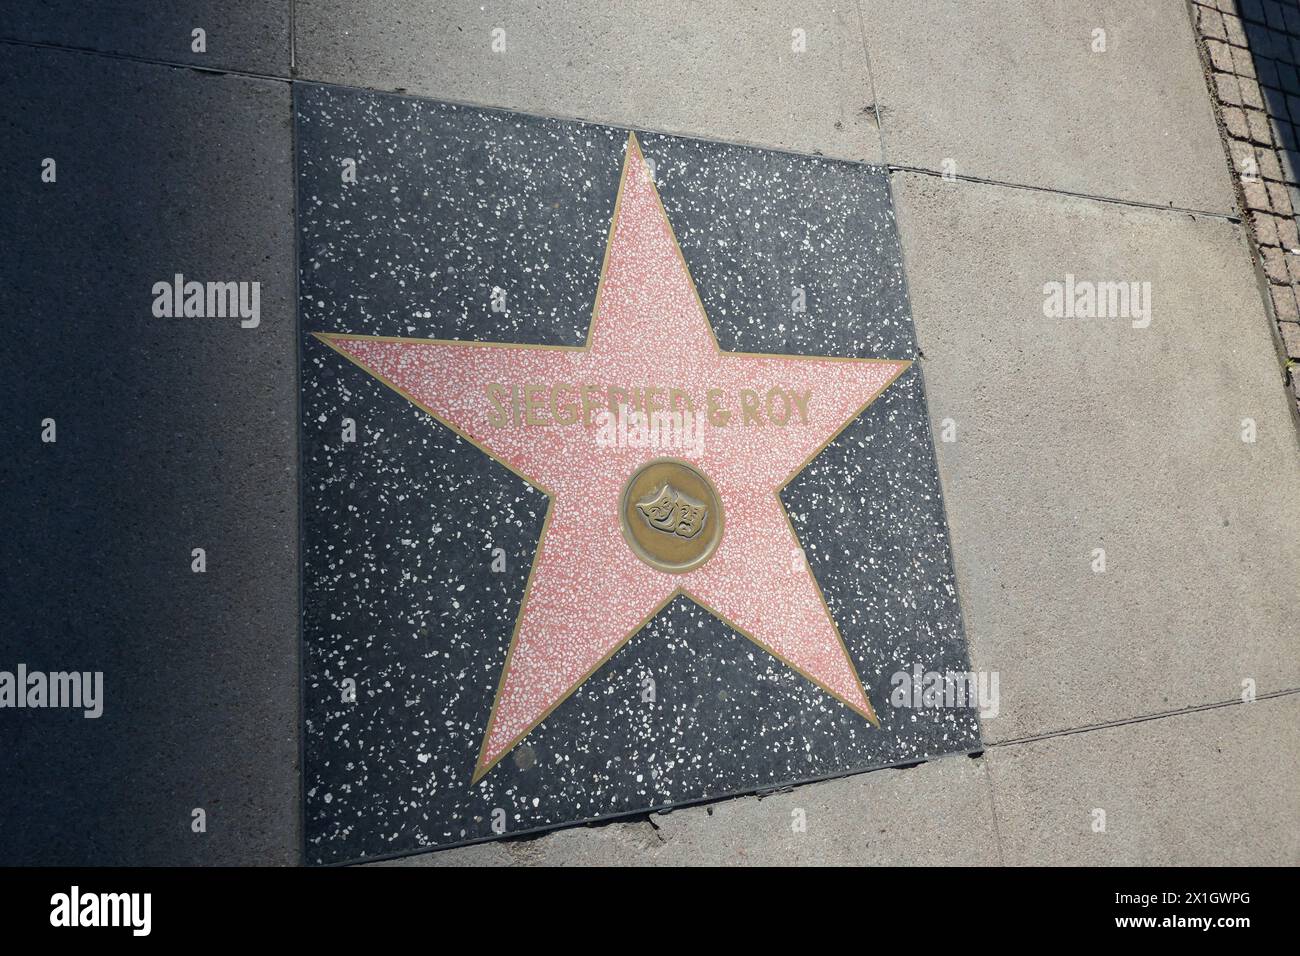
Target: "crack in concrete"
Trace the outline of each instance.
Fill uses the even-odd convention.
[[[1200,217],[1241,224],[1241,216],[1192,208],[1158,204],[1066,190],[1052,187],[1009,182],[963,174],[946,174],[941,171],[921,167],[893,164],[885,164],[889,173],[904,172],[944,179],[950,182],[966,182],[1049,194],[1135,208],[1184,214],[1193,218]]]
[[[1300,688],[1294,688],[1258,695],[1254,700],[1249,702],[1238,699],[1191,706],[1179,709],[1091,724],[989,743],[987,748],[1016,746],[1071,735],[1108,729],[1228,707],[1243,706],[1300,693]]]

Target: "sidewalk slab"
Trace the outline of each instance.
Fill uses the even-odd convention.
[[[1294,730],[1300,720],[1300,695],[1290,695],[989,750],[986,754],[1007,865],[1247,866],[1300,864],[1300,836],[1294,823],[1300,815],[1300,743]],[[1105,832],[1094,832],[1095,810],[1104,810]]]
[[[6,710],[1,724],[0,863],[44,865],[290,863],[299,861],[298,690],[295,309],[291,112],[288,84],[11,45],[0,78],[6,214],[15,225],[0,240],[8,335],[0,352],[0,402],[7,411],[0,435],[0,474],[8,515],[0,552],[6,583],[0,605],[0,669],[103,671],[103,715],[93,720],[65,710]],[[239,318],[155,318],[153,285],[179,274],[196,281],[260,282],[260,325],[242,329]],[[40,179],[45,156],[57,161],[55,182]],[[206,812],[206,833],[190,829],[196,807]],[[56,442],[41,442],[45,418],[55,420]],[[193,572],[194,548],[205,549],[206,571]]]
[[[1240,227],[1223,220],[899,172],[893,182],[966,626],[974,667],[1000,672],[1000,715],[982,722],[985,742],[1012,739],[1239,698],[1249,678],[1259,694],[1300,687],[1294,612],[1300,592],[1300,475],[1295,423],[1280,384],[1281,370]],[[1150,326],[1134,329],[1132,318],[1047,318],[1044,284],[1077,280],[1150,282]],[[1255,441],[1243,442],[1243,420],[1254,422]],[[1105,551],[1105,572],[1094,572],[1097,548]],[[942,437],[949,421],[954,442]]]
[[[13,4],[15,8],[0,21],[0,39],[10,39],[220,69],[288,77],[290,70],[290,0],[94,0],[46,0]],[[200,44],[193,31],[203,30]]]
[[[808,785],[765,797],[748,797],[656,815],[640,821],[561,830],[538,839],[464,847],[392,861],[390,865],[427,866],[579,865],[588,866],[656,865],[660,866],[919,865],[996,865],[1000,859],[984,760],[958,756],[942,758],[906,770],[886,770]]]
[[[875,162],[881,158],[868,77],[858,12],[852,3],[787,1],[742,7],[723,0],[709,0],[686,7],[664,0],[621,6],[599,0],[523,5],[496,0],[452,0],[434,5],[416,0],[375,0],[361,16],[347,0],[299,0],[296,6],[298,68],[304,79],[407,92],[451,101],[670,132]],[[795,50],[801,30],[805,51]]]
[[[1235,208],[1232,186],[1201,69],[1184,0],[1088,0],[1043,0],[1026,5],[1022,0],[874,0],[862,3],[872,76],[881,111],[887,162],[942,172],[950,159],[958,175],[1140,202],[1228,213]],[[1095,30],[1105,30],[1105,52],[1093,51]]]

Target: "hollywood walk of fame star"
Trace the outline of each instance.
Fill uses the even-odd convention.
[[[779,492],[909,366],[909,361],[724,352],[719,348],[634,134],[630,135],[586,345],[575,347],[427,340],[317,333],[318,338],[548,495],[548,509],[473,777],[476,782],[675,597],[685,595],[873,724],[874,712],[780,500]],[[702,440],[692,447],[674,448],[665,473],[681,488],[652,473],[664,450],[596,440],[601,416],[592,406],[620,406],[628,400],[664,410],[669,400],[696,411]],[[706,541],[679,565],[660,562],[632,539],[635,533],[665,554]],[[752,407],[707,413],[727,396],[747,395]],[[648,498],[625,502],[631,483],[643,476]],[[655,386],[628,394],[625,382]],[[760,414],[758,401],[771,394],[773,402]],[[570,396],[563,415],[556,396]]]

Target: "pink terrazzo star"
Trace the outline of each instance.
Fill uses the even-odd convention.
[[[900,361],[728,353],[719,349],[634,135],[629,142],[587,345],[572,348],[328,335],[318,337],[550,496],[550,505],[473,779],[478,780],[676,595],[684,594],[874,724],[875,715],[777,493],[911,363]],[[634,555],[620,528],[620,501],[628,478],[647,462],[668,455],[686,462],[712,479],[726,516],[722,538],[708,562],[684,574],[657,570]],[[692,405],[701,428],[700,442],[674,448],[632,447],[600,438],[606,413],[589,406],[643,405],[648,386],[654,410]],[[761,398],[749,415],[740,408],[742,389]],[[525,384],[534,386],[532,409],[523,402]],[[765,403],[774,388],[788,397]],[[711,389],[718,416],[708,416]],[[790,396],[806,396],[802,408]]]

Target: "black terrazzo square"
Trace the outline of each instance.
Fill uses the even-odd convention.
[[[626,130],[328,87],[296,87],[299,185],[306,858],[317,863],[357,861],[630,814],[981,749],[975,706],[902,706],[897,689],[920,674],[970,671],[919,363],[906,368],[778,493],[879,726],[683,594],[671,599],[475,780],[477,766],[548,511],[548,496],[315,333],[581,348],[593,315],[624,165],[634,147]],[[718,346],[724,352],[912,361],[917,355],[887,176],[870,166],[650,133],[636,135]],[[636,578],[613,575],[574,601],[614,604]],[[669,368],[673,341],[647,341]]]

